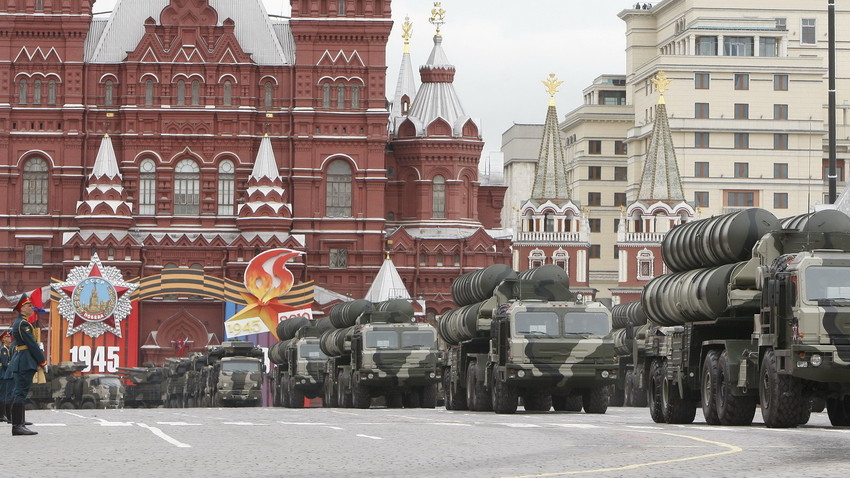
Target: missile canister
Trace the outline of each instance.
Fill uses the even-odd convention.
[[[346,352],[350,351],[351,337],[355,327],[351,327],[335,329],[324,332],[320,338],[319,344],[322,351],[329,357],[335,357],[343,355]]]
[[[409,300],[403,299],[396,299],[374,304],[374,308],[376,311],[387,312],[391,313],[389,322],[394,323],[401,323],[412,322],[414,315],[414,309],[412,304]]]
[[[514,285],[514,292],[513,296],[524,300],[535,299],[553,301],[567,301],[571,300],[569,275],[563,268],[553,264],[548,264],[536,268],[527,270],[522,272],[517,275],[517,279]]]
[[[727,289],[733,271],[739,264],[728,264],[717,267],[663,275],[655,278],[645,286],[641,301],[644,312],[649,319],[658,325],[669,326],[681,325],[692,321],[713,320],[719,316],[728,308]]]
[[[273,363],[277,365],[282,365],[286,364],[286,356],[285,352],[286,348],[291,342],[291,340],[285,340],[287,341],[278,342],[274,344],[270,347],[268,352],[269,360]]]
[[[700,268],[719,266],[749,259],[754,245],[766,233],[780,229],[779,220],[770,212],[757,208],[751,208],[740,211],[684,224],[674,228],[667,233],[662,243],[662,256],[670,271],[675,272],[682,272]]]
[[[455,303],[461,307],[479,303],[491,297],[496,287],[505,279],[515,279],[517,276],[516,272],[507,265],[499,264],[495,264],[479,270],[461,275],[454,280],[451,286],[452,296]]]
[[[440,334],[446,342],[452,345],[457,345],[466,340],[470,340],[476,337],[481,333],[485,333],[489,334],[489,330],[483,331],[478,331],[478,314],[484,302],[480,302],[475,304],[464,306],[457,309],[453,309],[443,314],[438,324],[438,329]]]
[[[612,324],[613,328],[621,328],[629,326],[640,326],[647,323],[647,317],[644,312],[640,301],[635,301],[616,305],[612,309]]]
[[[820,233],[831,232],[850,232],[850,218],[844,213],[838,210],[832,209],[828,209],[812,213],[803,214],[782,219],[781,224],[782,229],[786,230],[791,229],[803,232],[816,232]]]
[[[334,306],[331,310],[329,316],[330,321],[333,326],[337,328],[346,328],[354,325],[358,317],[364,312],[373,308],[373,304],[369,300],[360,299],[352,301],[341,303]]]
[[[295,317],[279,322],[276,329],[276,334],[279,340],[285,341],[293,338],[298,330],[302,327],[310,324],[310,320],[305,317]]]

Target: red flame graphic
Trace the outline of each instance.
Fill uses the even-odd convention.
[[[254,257],[249,263],[246,269],[244,283],[249,292],[258,299],[259,304],[264,304],[285,294],[290,290],[294,282],[294,276],[286,267],[286,261],[301,254],[300,252],[287,249],[273,249],[262,253]],[[271,261],[271,275],[263,267]]]

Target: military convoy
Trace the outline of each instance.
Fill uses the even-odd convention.
[[[269,349],[269,359],[275,366],[271,373],[274,406],[283,406],[293,408],[303,408],[305,403],[305,398],[314,399],[323,395],[324,375],[325,365],[328,358],[320,348],[320,336],[324,331],[330,329],[329,319],[320,319],[315,326],[311,320],[303,319],[290,319],[280,323],[276,333],[282,341],[275,344]]]
[[[365,300],[357,300],[336,305],[329,314],[330,323],[336,328],[323,333],[320,338],[320,349],[328,356],[324,372],[323,402],[325,406],[349,408],[370,408],[373,398],[382,397],[389,408],[435,408],[437,399],[437,390],[440,377],[436,331],[431,325],[414,321],[414,311],[410,301],[398,299],[374,304]]]
[[[452,410],[494,411],[498,413],[515,413],[521,397],[526,411],[581,411],[604,414],[608,409],[609,387],[617,377],[618,365],[610,332],[612,324],[610,311],[600,303],[575,301],[570,293],[568,276],[563,269],[554,265],[546,265],[518,274],[507,266],[494,265],[462,276],[452,283],[452,297],[460,307],[444,314],[439,323],[440,334],[449,345],[445,355],[443,387],[446,395],[446,408]]]
[[[651,327],[639,301],[615,305],[612,310],[613,336],[615,351],[619,360],[617,378],[612,390],[611,404],[615,406],[644,407],[648,404],[645,387],[641,386],[644,381],[644,370],[640,365],[644,363],[646,350],[646,333]]]
[[[832,209],[780,220],[765,210],[749,209],[685,224],[670,230],[662,244],[662,255],[670,272],[652,280],[645,286],[640,304],[650,323],[644,339],[644,354],[635,365],[634,375],[647,393],[650,415],[655,422],[691,423],[700,405],[708,424],[750,425],[758,404],[766,426],[774,428],[794,427],[808,421],[812,401],[825,400],[830,422],[836,426],[850,426],[850,223],[850,217]]]
[[[79,373],[86,368],[86,364],[81,362],[63,362],[57,365],[50,367],[45,375],[46,383],[32,384],[28,407],[32,408],[77,409],[91,409],[124,408],[124,386],[119,375],[97,374],[80,375]]]

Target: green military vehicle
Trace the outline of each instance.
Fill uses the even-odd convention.
[[[363,299],[339,304],[330,310],[330,322],[337,328],[324,332],[320,338],[320,348],[328,357],[324,372],[324,405],[330,407],[369,409],[373,398],[383,397],[388,408],[435,408],[440,374],[435,330],[430,324],[415,322],[412,304],[408,300],[398,299],[374,304]]]
[[[124,387],[120,376],[108,374],[95,374],[79,375],[88,366],[82,362],[63,362],[49,367],[45,377],[47,382],[32,385],[27,407],[31,409],[37,408],[72,409],[87,409],[124,408]]]
[[[618,366],[611,337],[611,313],[605,306],[595,302],[585,303],[571,300],[568,277],[563,269],[553,265],[547,265],[518,274],[507,266],[495,265],[459,277],[452,285],[453,298],[460,308],[449,311],[440,318],[439,331],[449,346],[446,356],[443,384],[446,396],[446,408],[452,410],[494,411],[498,413],[516,413],[520,396],[526,411],[580,411],[583,407],[586,413],[605,413],[608,407],[609,387],[615,380]]]
[[[825,400],[830,421],[835,426],[850,426],[850,218],[836,209],[779,220],[764,209],[751,209],[685,224],[669,231],[662,244],[662,255],[671,273],[655,278],[644,287],[641,304],[651,323],[657,324],[647,332],[645,369],[650,415],[655,422],[691,423],[697,407],[701,406],[707,424],[750,425],[759,403],[765,425],[774,428],[794,427],[808,421],[813,401]]]
[[[328,358],[320,348],[319,337],[327,328],[311,325],[304,325],[298,329],[292,338],[274,344],[269,350],[270,361],[275,365],[272,371],[274,406],[283,406],[291,408],[303,408],[305,398],[314,398],[323,396],[324,375],[325,365]]]
[[[164,366],[165,377],[162,383],[162,388],[165,395],[164,400],[165,406],[171,408],[183,408],[186,403],[188,394],[187,387],[188,374],[192,364],[192,360],[188,357],[181,357],[177,358],[166,358]]]
[[[646,316],[639,301],[615,305],[612,310],[613,328],[612,333],[615,349],[619,362],[617,379],[612,389],[610,405],[614,406],[643,407],[647,406],[646,388],[640,384],[645,383],[644,368],[639,365],[644,363],[646,335],[650,327]]]
[[[264,368],[264,353],[261,348],[247,341],[227,341],[218,346],[210,347],[207,356],[207,364],[200,372],[199,381],[204,384],[204,391],[200,396],[201,404],[205,406],[221,407],[226,406],[262,406],[262,392]]]
[[[151,366],[149,367],[119,367],[118,371],[124,380],[129,383],[125,388],[125,395],[124,404],[125,408],[155,408],[164,406],[166,395],[163,383],[166,372],[164,368]]]

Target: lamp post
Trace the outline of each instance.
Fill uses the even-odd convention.
[[[828,176],[828,185],[829,191],[828,200],[829,204],[834,204],[837,196],[836,147],[836,88],[835,79],[836,75],[835,66],[835,0],[828,0],[828,83],[828,129],[828,159],[829,163]]]

